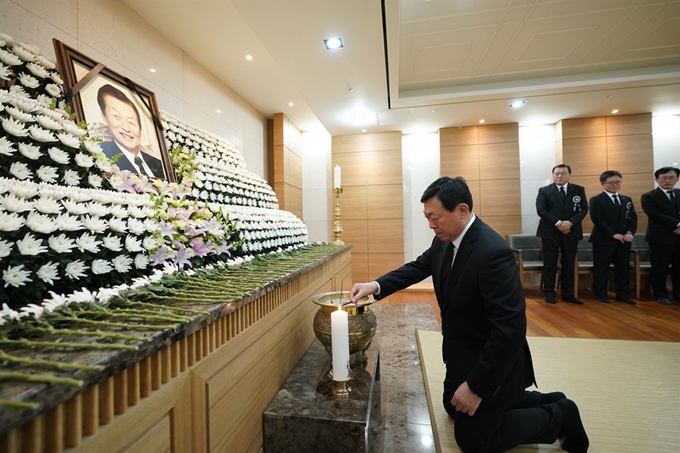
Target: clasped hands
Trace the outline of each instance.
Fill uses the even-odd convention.
[[[631,242],[632,242],[634,237],[633,234],[629,233],[623,234],[618,233],[613,235],[613,239],[614,239],[622,243]]]
[[[473,416],[480,404],[482,399],[473,392],[469,387],[467,381],[465,381],[457,388],[451,401],[452,406],[458,411],[468,415]]]
[[[572,222],[568,221],[560,221],[557,225],[558,230],[564,234],[569,234],[573,225]]]

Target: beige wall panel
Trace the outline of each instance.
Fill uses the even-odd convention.
[[[302,205],[302,190],[303,189],[286,184],[285,188],[286,192],[286,207],[281,209],[291,212],[300,218],[304,217],[303,216]]]
[[[504,124],[485,125],[479,126],[479,144],[511,143],[518,143],[519,139],[518,134],[518,123],[506,123]]]
[[[471,145],[475,145],[479,143],[478,130],[478,126],[468,126],[462,127],[443,128],[439,130],[440,138],[440,147],[450,146]]]
[[[343,230],[342,237],[342,241],[346,244],[353,244],[352,252],[352,256],[355,257],[355,253],[359,253],[363,254],[368,253],[368,239],[367,222],[365,219],[357,220],[344,220],[343,218],[342,223]]]
[[[606,122],[605,117],[596,117],[592,118],[565,119],[561,121],[562,139],[568,139],[592,137],[602,137],[606,136]]]
[[[286,189],[285,191],[286,184],[283,182],[278,182],[273,185],[273,187],[279,203],[279,208],[283,210],[287,210],[284,207],[286,203]]]
[[[473,200],[473,211],[475,214],[482,215],[484,206],[481,194],[480,185],[480,181],[476,180],[466,180],[468,186],[470,190]]]
[[[520,175],[519,156],[519,146],[517,142],[509,143],[483,144],[479,144],[479,179],[484,180],[507,179],[519,179]]]
[[[155,426],[148,431],[140,438],[135,441],[131,446],[124,451],[127,453],[147,453],[149,452],[168,453],[172,452],[170,414],[159,421]]]
[[[632,198],[635,209],[638,216],[638,222],[637,233],[645,233],[648,223],[648,217],[644,212],[641,205],[641,198],[642,194],[654,189],[654,182],[653,171],[646,174],[623,174],[623,182],[621,190],[621,193]]]
[[[352,277],[353,283],[358,283],[371,281],[369,280],[368,263],[368,254],[355,253],[353,248],[352,251]]]
[[[653,146],[651,133],[641,135],[611,136],[607,136],[607,151],[608,169],[615,169],[619,171],[623,174],[630,173],[650,173],[654,171],[653,166]]]
[[[366,201],[367,199],[367,219],[401,219],[403,216],[403,191],[401,183],[400,184],[386,185],[367,186]]]
[[[572,175],[595,175],[599,176],[601,172],[607,169],[606,148],[606,137],[594,137],[592,138],[568,139],[563,139],[563,163],[570,165],[572,171]]]
[[[384,219],[368,220],[367,224],[368,238],[368,250],[370,254],[379,253],[394,253],[401,254],[403,260],[403,246],[404,244],[403,221],[402,217],[397,219]]]
[[[366,178],[366,185],[391,184],[402,184],[402,169],[401,165],[402,161],[401,152],[401,148],[384,151],[365,152]]]
[[[332,154],[341,153],[350,153],[361,152],[366,149],[366,134],[362,134],[358,135],[334,136],[332,138]]]
[[[286,172],[287,176],[286,178],[286,182],[292,185],[301,189],[302,187],[302,160],[301,156],[297,154],[290,149],[286,148]]]
[[[597,176],[592,175],[588,176],[573,176],[570,178],[570,182],[584,187],[588,204],[592,197],[602,192],[603,188],[599,181],[599,172]],[[584,235],[591,233],[593,225],[589,213],[584,219],[582,223]]]
[[[345,219],[367,219],[367,190],[366,186],[345,186],[340,197],[341,219],[344,223]]]
[[[366,138],[364,151],[376,151],[401,149],[401,142],[402,136],[401,132],[388,132],[386,133],[379,133],[365,134]]]
[[[563,144],[563,140],[560,139],[555,142],[555,162],[563,162],[564,160]]]
[[[452,146],[442,147],[440,153],[440,174],[443,176],[461,176],[467,180],[478,180],[480,176],[479,147],[476,143],[472,145]]]
[[[500,235],[505,239],[507,234],[520,234],[522,231],[521,215],[511,216],[496,216],[493,215],[489,216],[479,217]]]
[[[367,184],[367,171],[365,154],[362,152],[357,152],[341,154],[336,154],[333,150],[332,159],[332,167],[339,165],[342,169],[341,173],[342,185],[343,189],[348,186],[362,186]]]
[[[285,167],[286,151],[285,147],[282,145],[274,145],[273,154],[273,169],[274,183],[281,183],[285,182],[286,177],[285,173],[286,169]]]
[[[297,154],[301,156],[301,132],[293,122],[286,115],[285,118],[284,145],[292,150]]]
[[[404,258],[403,253],[378,253],[369,255],[368,280],[372,281],[388,272],[397,268],[404,264]]]
[[[504,180],[480,181],[481,193],[481,198],[483,201],[483,208],[480,212],[480,215],[487,216],[521,216],[521,192],[519,179],[513,180]]]
[[[285,119],[283,113],[276,113],[273,117],[273,142],[274,146],[284,146],[284,125]]]
[[[644,113],[642,114],[631,115],[611,116],[606,117],[606,131],[608,136],[630,135],[647,134],[652,134],[652,113]]]

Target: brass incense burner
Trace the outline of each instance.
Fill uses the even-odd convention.
[[[314,318],[313,325],[315,335],[324,346],[328,353],[332,355],[331,338],[331,313],[340,307],[348,313],[349,347],[350,354],[360,353],[354,357],[361,361],[365,361],[364,351],[369,347],[377,329],[377,321],[375,315],[368,307],[375,301],[373,296],[364,297],[355,305],[350,303],[346,305],[350,300],[348,291],[336,291],[317,294],[311,300],[320,307]]]

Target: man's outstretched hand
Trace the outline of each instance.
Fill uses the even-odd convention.
[[[371,295],[375,294],[378,290],[378,285],[374,281],[369,283],[355,283],[350,291],[350,297],[351,301],[355,304],[362,298]]]

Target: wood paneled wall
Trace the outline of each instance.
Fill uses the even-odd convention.
[[[372,280],[404,263],[404,238],[401,132],[338,136],[332,137],[332,166],[339,165],[342,169],[342,182],[343,192],[340,196],[341,220],[343,229],[342,240],[347,244],[353,244],[353,280],[358,283]]]
[[[303,218],[302,187],[302,165],[301,132],[283,113],[276,113],[272,121],[272,137],[273,137],[270,167],[272,170],[270,174],[270,185],[273,187],[279,201],[279,209],[291,212],[300,218]]]
[[[454,176],[461,176],[465,178],[471,190],[473,198],[473,212],[479,216],[503,237],[507,234],[521,233],[521,203],[518,123],[446,128],[440,129],[440,162],[441,175]]]
[[[638,232],[645,232],[648,220],[640,205],[640,198],[642,194],[654,188],[653,164],[652,119],[651,113],[560,120],[556,125],[556,162],[569,164],[572,169],[571,181],[585,187],[588,199],[604,190],[599,181],[599,175],[606,170],[619,170],[624,177],[620,193],[631,197],[638,216]],[[584,233],[590,233],[592,229],[592,220],[587,216],[583,223]]]

